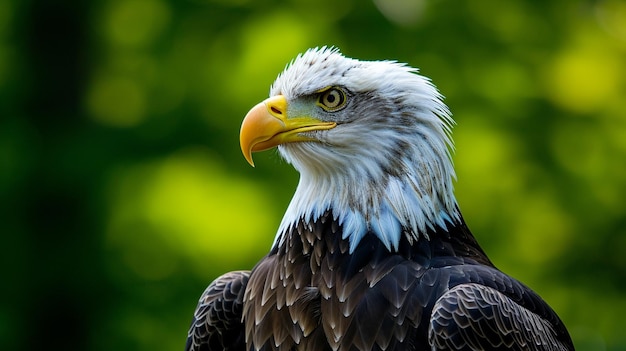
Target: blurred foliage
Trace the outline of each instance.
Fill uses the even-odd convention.
[[[249,108],[266,97],[272,80],[296,54],[312,46],[337,45],[346,55],[363,59],[395,59],[416,66],[440,88],[456,118],[457,197],[471,229],[499,267],[536,289],[561,315],[579,350],[626,350],[626,206],[626,2],[618,0],[495,1],[407,0],[344,1],[110,0],[86,1],[0,0],[0,174],[3,294],[0,304],[0,350],[181,350],[191,314],[204,287],[219,274],[236,269],[248,269],[269,250],[278,223],[296,185],[298,175],[271,151],[255,156],[257,169],[250,168],[238,151],[238,125]]]

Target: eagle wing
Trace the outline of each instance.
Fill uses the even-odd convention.
[[[213,281],[202,294],[195,312],[188,334],[185,350],[189,351],[234,350],[245,350],[245,339],[244,326],[242,322],[243,296],[249,279],[250,271],[234,271],[225,274]]]
[[[435,304],[431,316],[429,332],[429,341],[434,350],[494,350],[545,351],[550,350],[559,351],[573,350],[573,345],[562,324],[556,316],[538,296],[526,296],[526,302],[533,301],[527,308],[497,289],[477,283],[468,283],[455,286],[442,295]]]

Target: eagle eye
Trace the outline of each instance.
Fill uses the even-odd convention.
[[[344,107],[346,102],[346,95],[344,91],[335,87],[333,87],[320,93],[319,97],[318,104],[327,111],[336,111]]]

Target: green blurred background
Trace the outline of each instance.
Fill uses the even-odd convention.
[[[0,149],[1,247],[0,350],[182,350],[195,302],[207,284],[224,271],[249,268],[268,251],[276,229],[297,182],[297,174],[272,151],[256,155],[254,170],[242,158],[238,144],[239,124],[248,109],[266,97],[272,80],[296,54],[312,46],[336,45],[348,56],[364,59],[395,59],[416,66],[440,88],[458,123],[454,135],[456,141],[457,197],[467,222],[496,265],[531,286],[551,304],[566,323],[579,350],[626,350],[626,116],[626,2],[617,0],[555,1],[350,0],[232,1],[102,0],[94,1],[0,0]]]

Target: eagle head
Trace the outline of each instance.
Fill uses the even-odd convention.
[[[270,97],[250,110],[242,123],[240,141],[244,157],[253,165],[252,153],[276,147],[282,157],[300,172],[300,181],[278,231],[274,245],[281,245],[286,234],[300,221],[314,221],[329,213],[343,228],[343,238],[350,241],[350,251],[354,250],[366,233],[374,233],[390,251],[397,250],[402,234],[412,242],[423,238],[428,240],[428,231],[460,219],[453,192],[454,171],[450,153],[453,147],[450,135],[453,120],[437,89],[414,68],[392,61],[362,61],[345,57],[335,48],[322,47],[309,50],[297,56],[276,79],[270,90]]]

